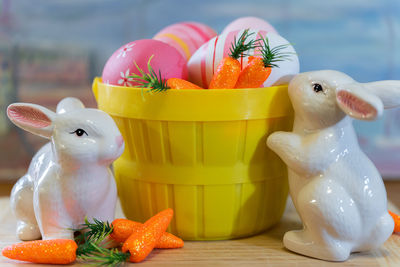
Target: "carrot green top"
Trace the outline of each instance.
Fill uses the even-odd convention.
[[[148,68],[148,73],[146,73],[138,66],[136,62],[134,62],[135,65],[137,69],[140,73],[140,75],[133,73],[128,77],[134,79],[132,80],[140,85],[134,86],[136,87],[143,88],[147,88],[152,92],[158,92],[165,91],[169,89],[170,89],[167,85],[166,80],[162,77],[161,72],[160,70],[157,76],[157,74],[152,67],[150,63],[154,55],[152,55],[149,59],[147,64]]]
[[[289,46],[289,44],[285,44],[276,46],[272,48],[270,46],[268,38],[267,37],[264,39],[262,39],[261,54],[264,65],[267,68],[279,67],[277,63],[282,61],[289,60],[290,60],[290,55],[294,53],[286,52],[281,51],[283,50]]]
[[[237,40],[235,36],[233,43],[231,44],[229,56],[235,59],[238,59],[239,57],[248,56],[247,52],[252,49],[256,49],[256,44],[255,44],[257,40],[248,40],[249,37],[255,33],[249,33],[249,29],[246,29]]]

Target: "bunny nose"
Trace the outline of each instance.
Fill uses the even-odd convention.
[[[124,142],[122,135],[116,137],[116,142],[119,148],[120,147],[121,147]]]

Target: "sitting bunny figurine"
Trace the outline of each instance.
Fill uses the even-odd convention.
[[[24,240],[66,238],[64,239],[73,239],[74,235],[72,228],[76,228],[83,223],[86,215],[90,219],[95,218],[106,221],[113,221],[117,196],[115,182],[109,165],[122,154],[124,147],[124,141],[116,125],[110,116],[102,111],[95,109],[84,108],[83,104],[76,98],[65,98],[58,104],[56,113],[35,104],[17,103],[11,104],[7,110],[8,116],[13,123],[25,130],[51,140],[38,151],[32,160],[28,171],[15,185],[11,194],[11,202],[12,208],[17,218],[17,234],[20,239]]]
[[[393,232],[394,222],[387,210],[387,200],[385,188],[380,175],[376,168],[359,147],[351,119],[347,116],[362,120],[374,120],[382,114],[384,108],[390,108],[400,105],[400,81],[383,81],[361,84],[341,72],[326,70],[298,74],[289,84],[289,94],[295,113],[293,132],[276,132],[270,135],[266,143],[288,165],[290,193],[294,204],[302,220],[304,228],[298,231],[289,231],[284,236],[283,242],[285,247],[300,254],[331,261],[345,261],[351,253],[372,250],[382,245]]]

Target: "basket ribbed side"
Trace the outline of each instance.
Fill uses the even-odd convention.
[[[286,117],[261,120],[214,122],[185,122],[140,120],[115,117],[114,118],[126,142],[126,149],[120,160],[115,163],[116,178],[122,206],[125,214],[128,218],[142,222],[161,210],[171,206],[175,211],[175,216],[169,230],[185,239],[225,239],[251,235],[264,230],[278,221],[283,213],[288,190],[286,168],[279,158],[266,147],[266,137],[273,131],[290,129],[292,120]]]
[[[168,230],[186,240],[207,240],[228,239],[253,235],[263,231],[278,222],[284,210],[287,194],[287,180],[285,176],[260,182],[220,185],[182,185],[147,183],[142,181],[134,180],[117,173],[119,189],[124,192],[120,196],[123,209],[126,216],[133,220],[143,222],[159,211],[168,208],[174,208],[175,216]],[[130,192],[126,192],[128,187]]]
[[[129,160],[154,164],[171,164],[179,166],[208,165],[225,166],[234,165],[240,162],[247,163],[264,162],[266,156],[270,151],[265,144],[267,135],[277,130],[289,130],[291,126],[292,121],[286,117],[262,120],[215,122],[190,122],[156,121],[129,119],[118,117],[113,117],[117,124],[126,142],[125,151],[121,158]]]

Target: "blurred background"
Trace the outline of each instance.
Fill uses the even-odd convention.
[[[0,181],[15,181],[26,171],[32,155],[46,140],[20,130],[9,123],[5,111],[8,104],[18,101],[37,103],[53,110],[59,100],[67,96],[79,97],[87,106],[96,107],[91,91],[91,82],[95,76],[101,76],[102,69],[109,56],[117,49],[130,41],[152,37],[165,26],[182,21],[195,21],[207,24],[219,32],[231,21],[242,16],[257,16],[270,22],[282,36],[293,44],[299,56],[301,72],[322,69],[335,69],[346,73],[361,82],[392,79],[400,80],[400,0],[337,0],[333,1],[293,0],[204,0],[200,1],[156,0],[67,0],[0,0]],[[361,145],[387,179],[400,177],[400,109],[387,111],[382,119],[373,123],[355,122]]]

